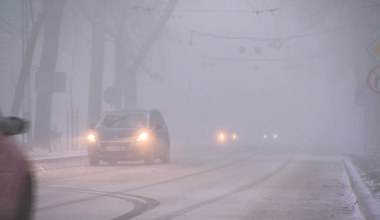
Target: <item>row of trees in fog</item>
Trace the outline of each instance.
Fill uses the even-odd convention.
[[[20,0],[22,1],[13,3],[20,7],[15,7],[22,16],[21,26],[23,38],[22,62],[16,85],[11,111],[11,115],[27,115],[28,119],[34,118],[33,125],[33,141],[40,146],[50,146],[52,107],[55,93],[65,91],[68,77],[68,72],[57,72],[57,63],[65,44],[73,44],[75,40],[87,43],[88,52],[83,52],[90,57],[90,66],[89,71],[80,74],[88,74],[89,84],[83,87],[88,87],[88,123],[94,122],[100,115],[102,111],[105,59],[106,50],[112,50],[113,56],[113,86],[108,88],[108,102],[116,108],[125,107],[137,107],[136,73],[143,62],[155,40],[169,18],[178,0],[159,1],[155,2],[149,1],[113,1],[47,0],[36,1]],[[75,35],[70,40],[61,41],[69,35]],[[82,30],[87,30],[88,34],[84,31],[76,32],[75,26]],[[76,54],[70,54],[72,58],[74,63]],[[25,102],[29,105],[25,108]],[[35,112],[34,117],[30,113]],[[34,65],[39,67],[33,69]],[[34,80],[35,84],[30,84]],[[154,13],[146,13],[150,11]]]
[[[158,103],[172,110],[167,121],[173,120],[177,123],[191,122],[195,133],[203,126],[202,122],[209,116],[219,121],[214,112],[221,100],[207,101],[216,97],[204,87],[224,89],[219,83],[214,84],[213,77],[202,76],[204,72],[217,72],[220,83],[228,81],[223,68],[227,65],[236,75],[246,71],[247,76],[234,77],[246,81],[257,79],[256,85],[265,84],[273,92],[266,96],[262,94],[244,105],[255,110],[260,118],[267,119],[257,109],[257,103],[280,91],[273,84],[261,82],[267,72],[290,85],[291,99],[299,98],[299,108],[289,105],[287,109],[273,110],[281,118],[299,123],[291,129],[283,122],[284,130],[291,130],[298,136],[296,127],[303,133],[307,121],[312,122],[314,132],[326,139],[326,132],[334,137],[339,133],[342,140],[348,135],[344,131],[366,131],[354,137],[364,136],[365,145],[374,145],[379,142],[378,129],[378,96],[369,92],[365,82],[368,71],[379,63],[368,52],[368,48],[378,37],[378,5],[368,1],[333,1],[329,0],[292,2],[288,1],[228,1],[130,0],[5,0],[0,3],[0,94],[7,94],[0,97],[1,111],[29,119],[33,125],[25,143],[49,148],[55,133],[67,134],[67,146],[71,145],[68,135],[75,139],[107,108],[124,108],[154,106]],[[320,110],[310,108],[326,119],[354,120],[351,115],[358,117],[359,128],[339,129],[335,128],[324,129],[331,122],[309,117],[305,111],[306,101]],[[287,101],[274,98],[273,106],[261,106],[264,113]],[[300,95],[298,89],[306,89],[315,84],[319,80],[319,87]],[[178,89],[187,83],[191,94],[184,99],[185,93]],[[150,82],[136,76],[139,72],[148,74]],[[164,83],[159,85],[162,72],[168,76]],[[196,103],[200,110],[195,114],[190,110]],[[238,48],[238,55],[233,56],[231,48]],[[283,64],[271,65],[278,57]],[[200,93],[203,101],[196,100],[196,93]],[[187,115],[196,115],[199,124]],[[249,48],[255,48],[253,61]],[[186,82],[193,74],[195,82]],[[239,62],[239,68],[233,65],[234,60]],[[150,97],[158,88],[165,88]],[[163,30],[170,17],[172,22]],[[219,114],[222,119],[228,109]],[[250,92],[263,91],[244,88]],[[138,87],[139,80],[145,84]],[[253,65],[256,71],[249,71]],[[304,131],[312,136],[312,132]],[[178,102],[185,103],[182,107]]]

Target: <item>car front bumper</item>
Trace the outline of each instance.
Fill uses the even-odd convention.
[[[144,143],[133,142],[123,141],[104,141],[88,145],[88,152],[89,156],[95,156],[102,160],[114,160],[121,161],[132,160],[136,160],[143,159],[145,153],[150,147],[148,144]]]

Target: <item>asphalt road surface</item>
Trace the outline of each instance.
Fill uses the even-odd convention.
[[[129,162],[111,166],[105,163],[97,167],[89,167],[86,160],[80,160],[56,164],[36,164],[37,181],[38,185],[35,217],[42,220],[104,219],[216,219],[363,219],[351,188],[341,155],[316,152],[299,151],[276,147],[259,148],[250,146],[173,147],[171,164],[162,165],[158,161],[152,165],[145,165],[140,162]]]

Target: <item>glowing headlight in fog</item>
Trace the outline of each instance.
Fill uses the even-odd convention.
[[[220,134],[219,137],[219,139],[223,141],[224,139],[225,141],[225,135],[224,134]]]
[[[89,133],[87,136],[87,140],[90,142],[95,143],[97,140],[96,135],[93,133]]]
[[[223,132],[219,132],[217,135],[217,140],[220,142],[225,142],[227,138],[225,133]]]
[[[232,138],[233,140],[237,140],[237,134],[235,132],[233,135],[232,133]]]
[[[279,138],[278,137],[278,134],[274,134],[273,137],[275,139]]]
[[[149,136],[147,132],[144,132],[140,133],[140,134],[137,138],[136,140],[139,141],[144,141],[148,140],[148,138]]]

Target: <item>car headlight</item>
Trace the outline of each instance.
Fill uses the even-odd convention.
[[[137,141],[144,141],[148,140],[149,136],[150,135],[146,132],[141,132],[143,133],[140,133],[136,140]]]
[[[232,138],[233,140],[237,140],[237,134],[235,132],[233,135],[232,133]]]
[[[219,137],[219,139],[223,141],[224,139],[225,141],[225,135],[224,134],[220,134]]]
[[[87,138],[88,142],[95,143],[97,140],[96,134],[92,132],[90,132],[87,136]]]
[[[226,142],[227,140],[227,135],[223,132],[219,132],[217,135],[217,140],[222,143]]]

